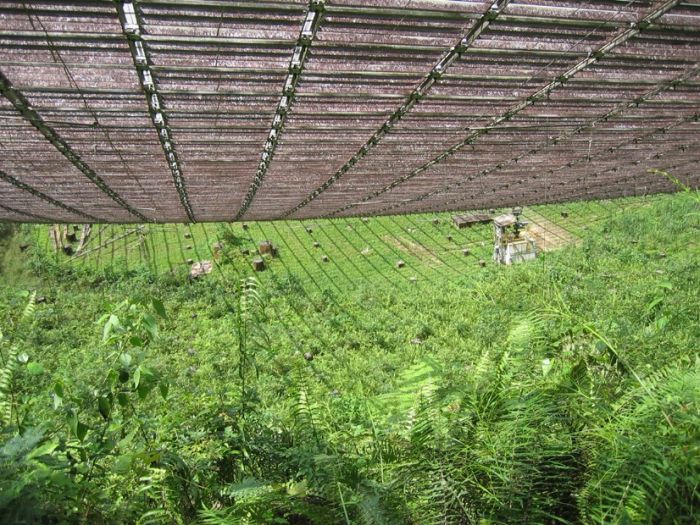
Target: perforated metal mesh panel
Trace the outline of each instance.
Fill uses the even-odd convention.
[[[700,91],[700,3],[675,0],[522,0],[518,1],[358,0],[232,1],[214,0],[145,0],[131,1],[0,2],[0,220],[38,222],[183,222],[325,217],[469,209],[673,191],[674,185],[650,170],[666,169],[690,186],[698,186]]]

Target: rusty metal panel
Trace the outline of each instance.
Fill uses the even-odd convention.
[[[190,0],[181,3],[164,0],[3,2],[0,6],[0,70],[4,79],[0,107],[0,220],[73,222],[208,221],[327,217],[471,209],[673,191],[669,182],[649,172],[651,168],[670,169],[690,185],[698,185],[696,166],[700,109],[700,8],[691,2],[592,0],[439,1],[435,0],[326,0],[323,6],[308,0]]]

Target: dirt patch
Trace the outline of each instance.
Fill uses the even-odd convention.
[[[441,266],[442,262],[432,253],[425,247],[409,240],[399,237],[385,236],[381,238],[387,243],[392,245],[398,249],[415,257],[428,261],[433,266]]]
[[[528,234],[535,240],[538,249],[544,251],[549,251],[558,249],[568,245],[573,245],[577,246],[581,244],[581,239],[557,224],[542,216],[529,210],[526,218],[531,222],[527,229]]]

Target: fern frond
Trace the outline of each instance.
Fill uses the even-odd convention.
[[[29,296],[28,301],[23,310],[22,314],[20,318],[20,322],[25,322],[32,318],[33,318],[36,308],[36,291],[32,291]]]
[[[579,505],[582,517],[589,523],[697,523],[700,519],[700,504],[697,489],[700,483],[700,371],[696,369],[687,370],[677,368],[661,370],[645,379],[645,385],[626,397],[612,421],[591,435],[591,447],[590,476],[579,496]],[[687,517],[682,520],[668,521],[668,516]]]
[[[379,423],[386,423],[395,420],[407,423],[410,429],[411,421],[415,416],[415,409],[422,403],[429,399],[438,387],[440,375],[440,365],[434,359],[423,358],[413,365],[405,369],[398,375],[395,388],[391,391],[377,397],[373,403],[382,417]]]
[[[656,397],[653,393],[657,391],[661,385],[668,384],[669,380],[675,375],[682,366],[680,362],[672,362],[656,370],[652,371],[650,374],[640,379],[641,383],[640,388],[634,388],[627,391],[618,399],[614,405],[615,412],[618,412],[627,410],[636,403],[646,398],[648,400]]]
[[[233,509],[224,509],[204,508],[199,513],[199,519],[197,523],[200,525],[234,525],[242,523],[236,516],[235,518]]]
[[[241,309],[241,314],[246,320],[250,320],[257,312],[255,311],[260,309],[265,305],[260,290],[260,283],[255,277],[248,277],[240,280],[240,287],[239,306]]]
[[[545,327],[545,320],[539,315],[530,313],[516,320],[510,330],[507,338],[506,345],[510,353],[520,353],[532,348],[544,341]]]
[[[18,353],[16,347],[11,347],[8,352],[6,361],[0,370],[0,422],[4,428],[10,424],[12,417],[12,410],[11,391],[14,372],[17,366],[17,357]]]
[[[308,391],[305,384],[300,385],[296,402],[292,409],[297,429],[301,432],[312,435],[317,442],[319,438],[319,432],[320,420],[317,415],[317,411],[315,405],[309,400]]]
[[[179,506],[179,498],[169,483],[169,473],[166,469],[151,466],[148,470],[148,476],[141,476],[138,492],[144,496],[147,501],[151,501],[156,508],[143,513],[137,522],[138,525],[160,525],[171,524],[184,525],[183,517],[178,510]]]

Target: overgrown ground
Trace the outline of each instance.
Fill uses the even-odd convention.
[[[580,240],[528,264],[510,268],[477,264],[490,255],[489,227],[457,231],[446,216],[420,216],[273,224],[149,227],[74,261],[52,254],[44,227],[26,228],[14,240],[1,295],[3,447],[0,451],[0,521],[6,523],[416,523],[697,523],[700,519],[700,310],[699,205],[690,195],[535,207],[531,216],[545,217]],[[240,253],[266,237],[279,245],[280,255],[251,282],[250,256]],[[210,259],[212,245],[225,242],[212,275],[188,283],[186,259]],[[122,227],[108,227],[91,241],[97,246],[118,235]],[[25,255],[17,247],[20,238],[35,240]]]
[[[190,266],[189,261],[217,259],[227,278],[254,275],[250,262],[257,256],[258,242],[269,239],[278,249],[280,257],[266,260],[268,272],[255,276],[263,282],[290,274],[297,277],[305,290],[316,291],[327,289],[340,293],[358,286],[379,284],[395,286],[407,282],[461,277],[478,271],[478,260],[490,260],[492,249],[491,225],[480,225],[460,230],[454,227],[451,213],[365,218],[310,221],[261,222],[246,224],[146,225],[96,226],[83,252],[72,258],[54,250],[45,228],[34,228],[32,239],[42,258],[89,273],[101,273],[114,277],[133,274],[185,276]],[[525,218],[531,221],[541,245],[555,247],[576,243],[580,235],[595,224],[628,210],[649,205],[662,196],[536,206],[525,209]],[[224,243],[221,254],[213,253],[218,242]],[[400,259],[406,266],[400,271],[395,267]],[[464,249],[470,251],[465,259]],[[498,213],[511,210],[493,210]]]

